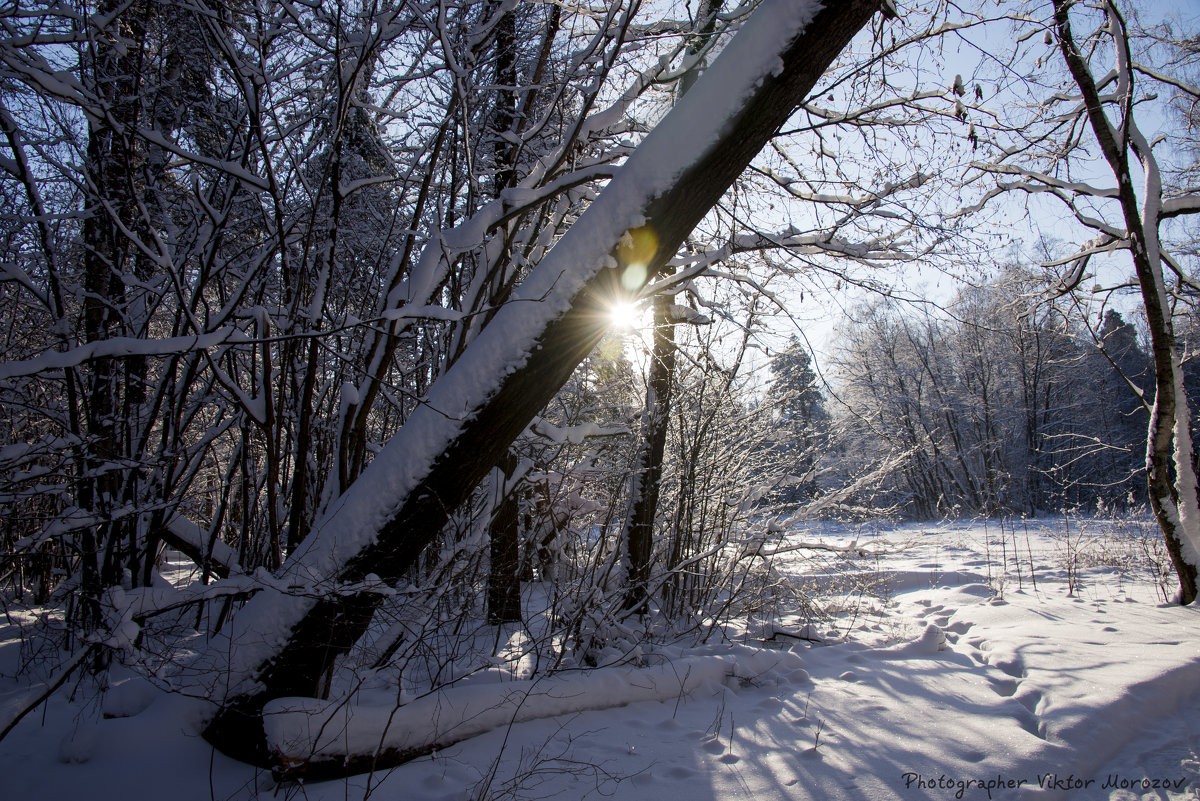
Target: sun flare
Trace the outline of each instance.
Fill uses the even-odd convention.
[[[640,326],[642,311],[638,304],[629,302],[616,302],[610,306],[608,312],[610,320],[610,327],[616,330],[625,331],[630,331]]]

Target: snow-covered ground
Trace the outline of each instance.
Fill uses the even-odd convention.
[[[738,642],[724,642],[682,652],[645,674],[620,667],[573,675],[563,683],[535,685],[531,709],[541,693],[581,697],[569,714],[501,726],[398,768],[351,780],[276,786],[269,775],[223,758],[195,734],[192,704],[132,681],[109,693],[108,710],[133,716],[103,719],[99,702],[82,691],[70,702],[73,680],[0,742],[0,798],[113,799],[365,798],[443,801],[482,798],[604,798],[691,801],[738,799],[941,799],[964,798],[1167,799],[1200,798],[1200,610],[1167,605],[1154,575],[1155,533],[1148,524],[1057,517],[1004,526],[995,521],[855,529],[814,526],[795,538],[844,544],[854,538],[871,555],[858,559],[862,578],[882,582],[882,597],[850,595],[844,614],[815,623],[780,602]],[[783,587],[813,587],[803,550],[777,556]],[[19,645],[0,643],[1,692],[21,690],[11,676]],[[669,692],[671,675],[691,693]]]

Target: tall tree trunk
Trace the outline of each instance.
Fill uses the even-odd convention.
[[[673,298],[658,295],[653,302],[653,346],[644,415],[642,440],[631,477],[631,507],[623,536],[626,579],[625,609],[641,614],[648,613],[650,567],[653,544],[653,535],[662,477],[664,454],[670,416],[672,383],[675,361],[674,325],[668,311]]]
[[[519,458],[511,448],[503,457],[497,467],[497,497],[489,533],[490,562],[487,604],[489,625],[521,622],[521,601],[519,499],[516,483]],[[494,118],[487,132],[497,165],[492,194],[494,199],[500,198],[503,191],[516,184],[515,153],[505,142],[505,137],[512,136],[516,119],[518,75],[516,61],[517,50],[515,13],[510,11],[503,14],[496,26],[496,83],[499,88]],[[490,276],[487,300],[488,305],[500,305],[506,289],[505,275]]]
[[[104,3],[100,14],[115,14],[108,28],[97,32],[92,52],[90,80],[107,113],[89,120],[87,151],[87,210],[83,228],[85,248],[83,260],[83,323],[85,340],[90,343],[119,336],[126,299],[124,276],[133,270],[134,248],[124,231],[133,230],[137,206],[137,183],[141,170],[141,156],[129,137],[138,124],[141,54],[138,46],[143,39],[145,6],[138,2],[116,14],[118,3]],[[91,477],[81,483],[79,506],[96,516],[99,524],[82,529],[82,622],[85,628],[98,623],[98,598],[104,586],[121,582],[129,531],[136,537],[136,515],[121,521],[111,519],[114,508],[122,501],[120,476],[114,465],[124,462],[122,429],[118,422],[121,410],[122,370],[116,358],[95,359],[86,380],[85,421],[89,442],[86,467]]]
[[[1158,233],[1161,186],[1156,159],[1133,121],[1133,78],[1123,20],[1113,5],[1108,6],[1109,30],[1118,52],[1118,69],[1128,75],[1127,97],[1122,98],[1122,124],[1114,127],[1106,115],[1102,98],[1085,60],[1072,36],[1068,0],[1053,0],[1059,47],[1085,102],[1089,122],[1116,181],[1131,254],[1151,338],[1151,354],[1155,371],[1156,395],[1151,409],[1146,457],[1147,479],[1151,506],[1180,582],[1180,600],[1187,605],[1197,598],[1197,574],[1200,567],[1200,501],[1194,464],[1190,412],[1184,387],[1182,365],[1175,340],[1169,300],[1163,276]],[[1129,155],[1131,149],[1146,175],[1141,208],[1132,180]]]
[[[628,297],[632,265],[617,262],[618,246],[630,229],[640,226],[654,231],[657,241],[642,273],[652,277],[673,255],[688,234],[800,104],[835,57],[881,6],[881,0],[847,0],[818,9],[788,0],[765,0],[696,86],[645,139],[614,178],[459,359],[431,388],[427,397],[290,558],[279,577],[297,587],[293,594],[263,588],[190,666],[187,691],[213,699],[215,705],[204,736],[229,755],[262,764],[269,761],[261,713],[271,698],[312,694],[333,658],[349,649],[367,627],[381,596],[362,586],[370,574],[388,582],[402,577],[460,504],[603,336],[612,299]]]
[[[675,358],[674,327],[669,315],[670,297],[659,296],[653,302],[653,337],[651,367],[645,403],[642,440],[630,480],[630,511],[622,536],[624,552],[626,589],[624,607],[642,616],[648,612],[650,566],[653,548],[653,536],[659,498],[666,438],[671,408],[671,395]],[[707,0],[698,18],[702,23],[685,50],[690,57],[698,55],[712,35],[723,0]],[[699,62],[681,77],[677,95],[682,98],[698,80],[703,64]]]

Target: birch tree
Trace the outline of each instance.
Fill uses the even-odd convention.
[[[1026,76],[1021,90],[1030,102],[1031,116],[1018,120],[997,110],[984,111],[981,97],[964,114],[993,114],[977,134],[994,142],[996,158],[976,161],[974,169],[995,181],[981,202],[1016,193],[1054,199],[1089,236],[1072,256],[1045,264],[1060,271],[1059,291],[1080,291],[1094,278],[1093,265],[1113,253],[1127,254],[1148,325],[1155,376],[1145,459],[1149,499],[1180,581],[1180,598],[1185,605],[1196,598],[1196,570],[1200,560],[1200,502],[1197,498],[1191,414],[1173,322],[1175,301],[1193,279],[1162,236],[1168,221],[1200,211],[1200,201],[1189,186],[1172,188],[1164,182],[1162,138],[1151,141],[1143,131],[1143,105],[1156,91],[1192,99],[1200,95],[1184,78],[1166,74],[1144,59],[1147,37],[1137,35],[1115,2],[1074,2],[1054,0],[1048,17],[1013,14],[1019,46],[1009,63],[1014,71]],[[1056,65],[1063,80],[1058,91],[1040,90],[1043,65]],[[1030,64],[1031,50],[1038,51],[1036,64]],[[1107,182],[1093,168],[1108,172]]]

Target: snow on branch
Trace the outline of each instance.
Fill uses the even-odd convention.
[[[574,445],[582,444],[585,439],[596,437],[623,436],[630,433],[628,426],[603,426],[590,422],[572,426],[558,426],[542,418],[538,418],[531,424],[530,429],[533,433],[555,444],[568,443]]]
[[[833,553],[862,558],[886,555],[890,550],[868,549],[858,544],[857,538],[846,544],[836,544],[814,540],[804,540],[783,544],[768,551],[762,551],[759,555],[766,557],[772,557],[787,553],[799,551],[819,551]]]
[[[32,359],[0,363],[0,380],[34,375],[48,371],[74,367],[95,359],[137,356],[166,356],[213,348],[232,342],[246,341],[245,333],[234,327],[226,327],[204,334],[151,339],[135,337],[114,337],[84,344],[66,351],[48,351]]]
[[[1034,184],[1049,189],[1055,189],[1078,195],[1084,195],[1097,198],[1115,199],[1119,197],[1119,191],[1116,187],[1106,188],[1096,187],[1081,181],[1066,181],[1038,171],[1011,164],[988,164],[976,162],[970,166],[985,172],[1012,175],[1021,177]],[[1015,188],[1026,188],[1022,186]]]
[[[1188,194],[1163,200],[1159,214],[1159,218],[1167,218],[1191,214],[1200,213],[1200,194]]]

